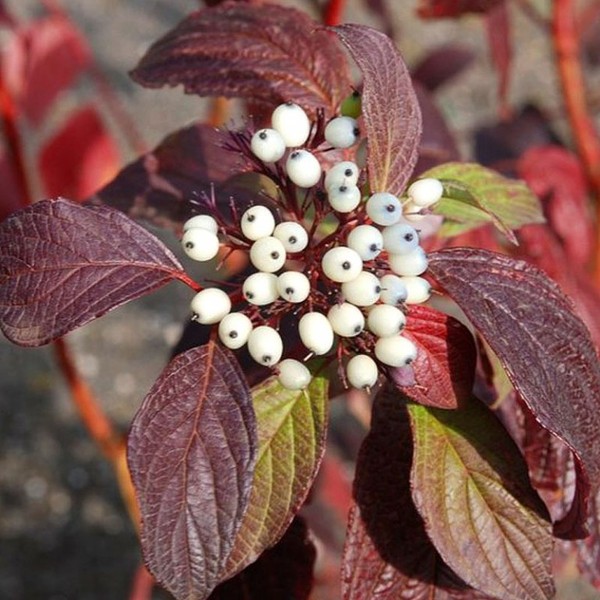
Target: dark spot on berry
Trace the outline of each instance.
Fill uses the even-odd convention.
[[[300,155],[300,151],[295,151],[291,153],[290,156],[291,159],[295,159],[299,157]]]
[[[257,217],[253,214],[249,214],[247,217],[247,221],[249,222],[253,222],[256,218]]]
[[[297,240],[296,236],[290,236],[288,239],[289,244],[294,245],[296,244],[298,240]]]
[[[393,204],[389,204],[384,208],[390,213],[392,213],[396,211],[396,206]]]
[[[372,252],[376,252],[379,248],[377,244],[375,243],[374,243],[369,246],[369,250]]]
[[[190,249],[194,248],[194,244],[192,242],[188,241],[187,243],[186,241],[185,247],[186,249]]]
[[[342,264],[342,268],[345,270],[349,270],[351,268],[351,264],[350,261],[344,261]]]
[[[360,134],[360,129],[357,127],[353,129],[353,133],[355,137],[358,137]]]
[[[377,285],[375,288],[375,293],[380,294],[382,290],[381,286]]]
[[[410,365],[413,361],[413,359],[409,357],[405,360],[405,364],[406,366]]]
[[[353,175],[353,170],[351,168],[347,168],[344,172],[344,175],[348,177],[349,177]]]
[[[262,140],[266,140],[268,136],[266,131],[261,131],[259,134],[259,138]]]
[[[233,339],[237,338],[238,336],[238,332],[234,330],[229,332],[229,337]]]
[[[290,100],[285,103],[287,107],[288,106],[293,106],[294,104],[294,102]]]
[[[404,235],[404,240],[408,242],[409,242],[413,241],[414,237],[414,234],[409,232]]]
[[[278,251],[274,251],[270,253],[270,255],[273,260],[277,260],[279,258],[280,254]]]
[[[343,185],[338,188],[338,190],[341,194],[342,193],[346,192],[348,189],[349,188],[345,185]]]
[[[263,354],[262,359],[263,364],[267,365],[271,363],[272,361],[272,356],[270,355],[264,355]]]
[[[254,298],[254,294],[251,292],[246,292],[245,295],[247,299],[252,299]]]
[[[287,287],[285,290],[286,295],[288,295],[290,296],[294,294],[294,289],[290,287]]]
[[[356,325],[354,328],[354,333],[360,333],[362,331],[362,327],[360,325]]]

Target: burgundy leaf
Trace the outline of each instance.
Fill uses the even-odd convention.
[[[250,392],[242,372],[232,354],[212,342],[181,354],[171,361],[144,400],[133,421],[128,442],[128,461],[142,516],[141,542],[146,564],[155,578],[179,600],[204,600],[221,580],[224,568],[248,503],[258,445],[255,419]]]
[[[458,407],[466,398],[470,398],[472,393],[477,354],[473,337],[467,328],[455,319],[435,310],[422,306],[411,306],[404,335],[416,344],[418,351],[416,360],[411,364],[416,385],[403,387],[398,383],[404,393],[416,402],[429,406],[449,409]]]
[[[498,87],[498,100],[500,107],[501,114],[506,115],[509,113],[509,105],[508,98],[512,61],[511,22],[509,16],[508,6],[506,2],[501,2],[488,11],[485,18],[488,43],[494,65],[495,65],[499,80]]]
[[[388,192],[398,195],[402,194],[416,164],[421,133],[421,114],[418,101],[405,63],[391,40],[380,32],[365,26],[349,24],[333,28],[342,42],[347,47],[363,76],[362,109],[368,145],[367,168],[371,192]]]
[[[566,537],[581,537],[585,535],[584,527],[590,483],[596,488],[600,483],[600,449],[596,441],[600,425],[597,400],[600,395],[600,364],[588,331],[561,290],[539,270],[524,262],[486,251],[456,248],[430,254],[430,273],[460,306],[502,362],[514,386],[540,423],[563,440],[576,454],[578,475],[577,495],[567,516],[555,525],[555,534]]]
[[[457,17],[467,13],[485,13],[505,0],[420,0],[420,4],[418,8],[418,15],[422,18]]]
[[[183,84],[186,92],[206,96],[248,97],[255,103],[271,104],[292,100],[313,113],[320,107],[325,107],[331,114],[351,89],[346,60],[341,50],[332,38],[304,13],[294,9],[276,5],[233,2],[225,2],[219,6],[195,12],[151,47],[131,75],[137,82],[148,87]]]
[[[24,346],[35,346],[45,344],[127,302],[150,292],[175,279],[189,281],[177,259],[159,240],[120,212],[106,207],[85,207],[64,199],[41,201],[9,217],[0,224],[0,328],[11,341]]]
[[[0,181],[2,181],[2,195],[0,198],[0,222],[15,211],[24,206],[24,200],[22,191],[12,162],[5,150],[0,150]]]
[[[454,43],[447,43],[436,47],[427,54],[417,65],[412,71],[412,76],[414,81],[422,85],[427,91],[432,92],[442,85],[458,75],[471,65],[476,57],[475,52],[471,49],[465,46]]]

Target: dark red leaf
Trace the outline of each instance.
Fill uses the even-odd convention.
[[[469,330],[457,320],[442,313],[424,306],[411,306],[404,335],[415,343],[418,349],[417,359],[410,365],[414,373],[415,385],[403,387],[400,383],[398,385],[406,395],[416,402],[429,406],[449,409],[458,407],[466,399],[471,397],[477,356],[473,337]]]
[[[270,105],[291,99],[313,113],[320,107],[325,107],[331,114],[351,89],[346,60],[340,48],[331,37],[303,12],[282,6],[234,2],[225,2],[219,6],[195,12],[151,47],[132,74],[133,79],[147,87],[183,84],[185,92],[206,96],[248,97],[256,104],[262,102]]]
[[[420,0],[420,4],[418,8],[418,13],[421,18],[457,17],[467,13],[485,13],[505,0]]]
[[[187,278],[176,258],[159,240],[120,212],[106,207],[85,207],[64,199],[41,201],[9,217],[0,224],[0,328],[11,341],[24,346],[35,346],[45,344],[127,302],[148,293],[177,278]]]
[[[250,392],[242,372],[232,354],[212,342],[181,354],[171,361],[144,400],[133,421],[128,441],[128,461],[142,516],[141,542],[145,561],[153,576],[179,600],[204,600],[219,582],[248,502],[258,445],[255,419]]]
[[[497,72],[498,78],[498,99],[501,113],[505,116],[509,113],[508,97],[512,62],[511,22],[509,17],[508,6],[506,2],[501,2],[488,11],[485,17],[487,35],[491,56]]]
[[[452,42],[437,46],[426,55],[416,66],[412,71],[412,76],[414,81],[422,85],[427,91],[432,92],[451,79],[457,76],[472,64],[476,56],[475,52],[470,48]]]
[[[383,34],[366,26],[348,24],[333,28],[350,53],[363,75],[362,108],[368,144],[367,169],[371,192],[388,192],[398,195],[403,194],[405,186],[412,174],[417,160],[422,128],[419,104],[405,63],[391,40]]]
[[[2,183],[2,194],[0,197],[0,222],[15,211],[24,206],[24,200],[12,163],[5,151],[0,150],[0,180]]]
[[[100,116],[94,106],[88,105],[71,114],[61,129],[41,149],[38,160],[40,172],[47,197],[67,196],[76,200],[82,200],[94,192],[112,178],[118,170],[120,159],[116,144],[105,128]]]
[[[540,423],[563,440],[574,452],[577,458],[578,476],[577,495],[566,518],[555,524],[555,534],[567,537],[581,537],[585,535],[584,527],[590,483],[595,487],[600,484],[600,449],[596,440],[600,426],[597,400],[600,395],[600,364],[588,331],[561,290],[539,270],[524,262],[482,250],[455,248],[430,254],[429,270],[432,275],[460,306],[502,362],[514,386]]]

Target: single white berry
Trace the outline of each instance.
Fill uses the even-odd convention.
[[[408,304],[418,304],[426,302],[431,295],[431,286],[428,281],[423,278],[416,276],[409,276],[405,277],[401,277],[402,281],[406,287],[407,295],[405,302]]]
[[[238,349],[245,345],[252,330],[253,326],[251,320],[243,313],[236,312],[225,315],[219,324],[218,330],[218,334],[221,341],[225,346],[231,349]]]
[[[326,173],[324,184],[326,189],[328,190],[333,187],[337,187],[343,185],[357,185],[359,174],[359,168],[354,162],[348,161],[343,161],[336,164]]]
[[[403,206],[403,219],[410,222],[418,222],[423,220],[427,215],[421,213],[422,207],[418,206],[411,201],[408,201]]]
[[[352,357],[349,361],[346,367],[346,375],[349,383],[353,388],[361,389],[370,388],[374,386],[377,381],[379,374],[377,365],[373,359],[367,355],[359,354]]]
[[[284,140],[280,133],[273,129],[263,129],[256,132],[251,139],[251,150],[255,156],[265,163],[272,163],[281,159],[285,153],[286,147]]]
[[[356,119],[347,116],[343,116],[332,119],[326,126],[324,133],[325,138],[328,143],[335,148],[348,148],[355,144],[359,138],[360,132]]]
[[[273,273],[281,269],[285,263],[286,259],[286,253],[285,248],[280,240],[272,236],[257,239],[251,246],[249,255],[251,263],[260,271],[269,273]]]
[[[433,178],[425,178],[416,181],[411,184],[407,190],[407,194],[411,201],[417,206],[426,208],[438,202],[442,197],[444,191],[442,183],[438,180]]]
[[[335,282],[343,282],[350,281],[358,276],[362,269],[363,264],[362,260],[356,251],[344,246],[338,246],[327,251],[322,258],[321,264],[324,274],[330,279]]]
[[[343,337],[353,337],[359,334],[363,331],[365,323],[365,318],[361,311],[355,305],[345,302],[332,306],[329,310],[327,316],[333,330],[337,334]]]
[[[313,154],[306,150],[294,150],[288,157],[286,164],[286,172],[291,181],[299,187],[306,188],[312,187],[318,183],[321,177],[322,169],[318,160]]]
[[[401,367],[406,366],[413,362],[417,355],[417,349],[414,343],[407,338],[400,335],[385,337],[378,338],[374,348],[375,356],[383,363],[392,367]]]
[[[366,204],[366,212],[373,222],[379,225],[385,226],[389,226],[397,223],[402,215],[402,206],[398,198],[392,194],[385,192],[379,192],[371,195]]]
[[[317,312],[310,312],[303,315],[298,324],[298,329],[300,338],[305,347],[317,355],[324,355],[333,347],[334,335],[332,326],[329,320],[324,314]]]
[[[277,289],[280,296],[289,302],[294,303],[300,303],[307,299],[310,292],[310,283],[308,278],[303,273],[296,271],[286,271],[277,277]]]
[[[283,351],[283,343],[279,334],[274,328],[267,326],[260,326],[255,328],[250,332],[247,343],[248,345],[248,352],[255,361],[264,366],[273,366],[278,363],[281,358]]]
[[[428,266],[428,261],[427,256],[424,250],[421,246],[418,246],[407,254],[389,254],[388,259],[388,264],[393,272],[401,276],[418,276],[425,272]]]
[[[255,205],[246,210],[243,214],[240,222],[243,235],[250,240],[254,241],[264,237],[270,236],[273,232],[275,227],[275,220],[273,214],[267,207],[260,205]]]
[[[328,188],[328,202],[335,211],[342,213],[349,213],[356,209],[360,203],[361,199],[361,193],[359,188],[355,185],[348,185],[344,184],[339,186]]]
[[[370,225],[361,225],[352,229],[347,239],[347,244],[351,249],[355,250],[364,261],[372,260],[378,256],[381,252],[383,247],[383,238],[380,230]]]
[[[356,278],[348,282],[344,282],[341,287],[342,293],[346,301],[354,305],[363,307],[370,306],[376,303],[380,296],[381,290],[381,284],[378,278],[368,271],[362,271]]]
[[[380,299],[383,303],[395,306],[404,302],[405,302],[408,294],[407,288],[402,278],[392,274],[386,274],[380,278],[381,292]]]
[[[193,228],[185,231],[182,240],[182,246],[187,256],[192,259],[201,262],[210,260],[216,256],[219,250],[219,240],[217,235],[206,229],[200,228]]]
[[[271,273],[260,272],[254,273],[247,277],[242,286],[242,292],[246,300],[251,304],[259,306],[263,306],[271,303],[278,299],[277,276]]]
[[[378,337],[387,337],[399,334],[404,327],[406,322],[406,318],[403,312],[395,306],[387,304],[380,304],[373,307],[369,312],[367,318],[367,326],[370,331]]]
[[[306,388],[310,383],[312,377],[308,368],[300,361],[293,359],[286,359],[277,364],[277,368],[279,372],[278,379],[282,386],[289,390],[301,390]]]
[[[403,223],[398,223],[384,228],[382,232],[384,248],[390,253],[397,254],[407,254],[419,246],[419,237],[417,232],[411,225]]]
[[[277,107],[272,114],[271,121],[272,126],[281,136],[284,142],[287,147],[297,147],[301,146],[307,141],[310,131],[310,121],[305,111],[298,105],[292,102],[288,102]]]
[[[229,296],[222,290],[218,288],[205,288],[196,294],[192,300],[190,306],[192,313],[192,319],[201,324],[205,325],[218,323],[223,318],[231,311],[231,302]]]
[[[218,225],[216,220],[212,216],[208,215],[196,215],[186,221],[183,226],[183,231],[185,232],[189,230],[189,229],[198,228],[207,230],[216,235],[218,232]]]
[[[300,252],[306,248],[308,244],[308,234],[305,228],[299,223],[291,221],[286,221],[277,225],[273,233],[273,236],[280,240],[287,252],[292,253]]]

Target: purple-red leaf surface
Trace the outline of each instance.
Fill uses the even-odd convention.
[[[204,600],[222,580],[224,568],[246,509],[251,488],[258,443],[255,419],[250,392],[243,374],[232,354],[212,342],[184,353],[171,361],[144,400],[133,421],[128,442],[128,461],[142,516],[141,540],[144,557],[150,571],[161,585],[168,589],[178,600]]]
[[[423,18],[458,17],[467,13],[485,13],[506,0],[420,0],[418,11],[419,16]]]
[[[598,402],[600,395],[600,363],[588,331],[561,290],[543,273],[525,262],[487,251],[461,248],[432,252],[429,265],[430,273],[459,305],[502,362],[514,386],[539,422],[566,442],[576,455],[578,476],[577,494],[568,515],[555,525],[555,534],[566,537],[581,537],[585,535],[584,525],[590,486],[597,488],[600,484],[600,446],[597,441],[600,429]]]
[[[367,167],[371,192],[389,192],[396,195],[401,195],[412,174],[417,160],[422,128],[419,104],[405,63],[391,39],[380,32],[365,26],[348,24],[335,27],[334,31],[347,48],[363,75],[362,110],[368,144]]]
[[[186,92],[206,96],[249,97],[255,105],[261,103],[270,106],[291,99],[313,114],[320,106],[332,114],[350,90],[350,81],[346,59],[341,49],[331,37],[303,12],[274,4],[226,2],[218,6],[193,13],[151,47],[132,74],[133,79],[147,87],[183,84]]]
[[[150,292],[175,279],[186,280],[187,276],[176,258],[158,239],[120,212],[106,207],[86,207],[64,199],[41,201],[9,217],[0,224],[0,328],[11,341],[24,346],[38,346],[49,342],[123,304]]]

